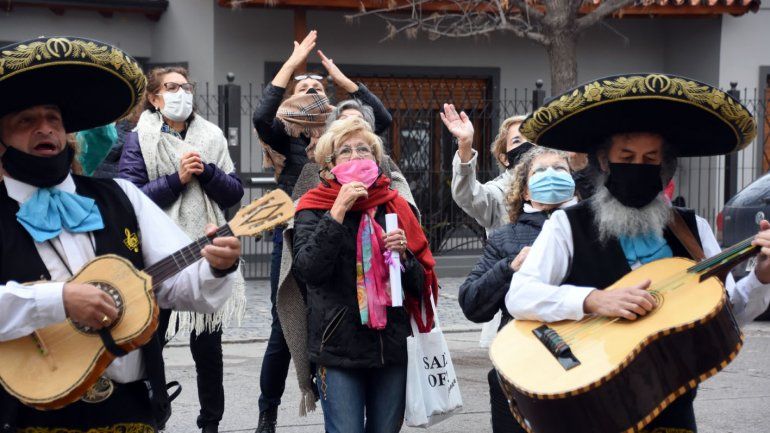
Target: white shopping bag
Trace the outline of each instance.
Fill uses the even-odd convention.
[[[494,317],[489,322],[485,322],[482,327],[480,338],[479,346],[483,348],[489,348],[498,331],[501,321],[502,312],[498,310]]]
[[[431,306],[434,312],[435,328],[428,333],[419,333],[414,319],[410,318],[413,335],[407,338],[408,363],[407,372],[405,421],[406,426],[426,428],[446,419],[462,408],[462,400],[458,380],[445,339],[439,325],[438,317],[434,303],[431,296]]]

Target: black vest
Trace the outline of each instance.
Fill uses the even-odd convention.
[[[590,204],[592,200],[586,200],[565,210],[571,227],[573,242],[573,255],[570,268],[562,284],[567,284],[600,288],[606,288],[631,271],[621,246],[617,239],[600,242],[594,218],[594,213]],[[684,257],[691,258],[688,252],[678,239],[667,227],[664,231],[664,237],[672,251],[674,257]],[[690,210],[681,208],[674,208],[683,218],[686,224],[700,245],[700,239],[694,212]]]
[[[140,236],[136,217],[132,204],[121,188],[114,180],[91,178],[73,175],[77,193],[95,200],[104,222],[106,228],[92,232],[95,242],[95,255],[115,254],[127,259],[138,269],[145,268],[140,246],[130,243],[130,235]],[[19,209],[18,203],[8,196],[5,185],[0,182],[0,283],[4,284],[9,281],[26,282],[52,279],[37,250],[33,239],[17,221],[15,216]],[[149,382],[152,388],[152,404],[157,418],[170,411],[166,389],[164,367],[160,341],[156,335],[141,349]],[[3,418],[13,410],[3,404],[0,408],[0,432],[6,423],[11,421]],[[15,403],[0,387],[0,404],[4,401]]]

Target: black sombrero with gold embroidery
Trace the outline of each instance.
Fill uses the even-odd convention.
[[[70,37],[36,38],[0,48],[0,116],[37,105],[55,105],[60,108],[67,132],[75,132],[110,123],[129,113],[140,100],[146,84],[146,78],[136,61],[120,49],[108,44],[90,39]]]
[[[756,137],[756,124],[750,112],[740,103],[726,93],[712,86],[687,78],[664,74],[632,74],[598,79],[572,89],[552,99],[525,119],[519,131],[530,140],[544,146],[568,151],[587,152],[614,134],[629,132],[652,132],[661,134],[676,150],[679,156],[702,156],[724,154],[745,148]]]

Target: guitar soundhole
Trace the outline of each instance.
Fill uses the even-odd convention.
[[[664,302],[664,297],[660,292],[656,291],[650,291],[651,296],[652,295],[656,302],[656,307],[649,313],[653,313],[661,308]]]
[[[125,309],[124,299],[118,289],[108,283],[99,281],[100,282],[88,282],[108,294],[113,300],[118,310],[118,315],[116,319],[108,328],[110,329],[115,327],[122,319]],[[88,326],[82,325],[76,322],[72,321],[72,323],[76,330],[82,333],[91,335],[99,333],[98,331]]]

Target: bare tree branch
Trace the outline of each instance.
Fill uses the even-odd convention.
[[[534,24],[541,25],[544,15],[544,13],[536,8],[530,7],[528,3],[524,0],[511,0],[511,3],[519,9],[519,13],[526,16],[528,22],[533,22]]]
[[[581,32],[597,23],[604,18],[613,13],[621,9],[634,3],[637,0],[603,0],[596,9],[582,17],[577,19],[576,24],[577,31]]]

